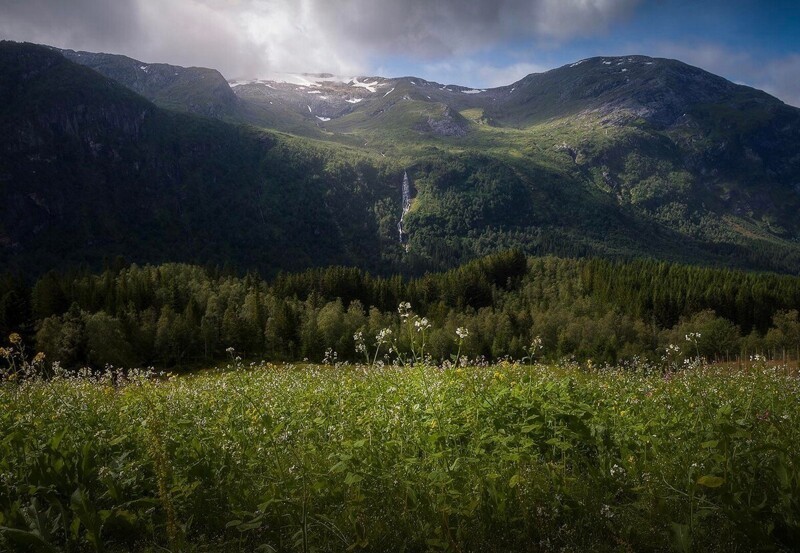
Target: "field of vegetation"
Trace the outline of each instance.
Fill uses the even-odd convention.
[[[414,279],[373,277],[358,270],[337,267],[281,276],[271,281],[185,265],[110,267],[103,275],[50,273],[28,288],[11,278],[0,281],[0,331],[12,333],[0,351],[0,551],[483,551],[791,551],[800,540],[800,387],[796,360],[800,341],[800,278],[658,263],[530,258],[513,251],[480,259],[455,270]],[[116,368],[149,365],[167,368],[173,373]]]
[[[616,368],[574,364],[504,363],[497,365],[244,365],[234,359],[228,367],[181,377],[118,371],[6,382],[0,386],[0,550],[9,551],[715,551],[792,550],[800,539],[800,382],[793,372],[757,361],[740,370],[699,365],[675,371],[645,364]]]

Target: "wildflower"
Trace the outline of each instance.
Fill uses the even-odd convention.
[[[22,340],[21,336],[17,333],[15,332],[10,334],[9,338],[9,342],[16,345],[20,344]]]
[[[366,345],[363,338],[363,334],[360,330],[353,335],[353,337],[355,344],[355,349],[357,353],[366,353]]]
[[[410,302],[401,302],[398,307],[398,312],[400,316],[403,320],[407,319],[410,315],[411,310],[411,306]]]
[[[610,506],[606,504],[605,504],[601,506],[600,514],[603,516],[607,518],[613,518],[614,514],[611,510]]]
[[[418,319],[415,322],[415,328],[416,326],[418,332],[420,332],[429,329],[431,325],[430,324],[428,320],[429,319],[422,317],[424,318]]]
[[[34,357],[32,363],[34,364],[38,364],[44,362],[45,358],[45,354],[42,352],[38,352]]]
[[[460,327],[456,329],[456,334],[458,338],[462,340],[468,337],[469,335],[468,329],[463,327]]]
[[[384,344],[388,339],[389,335],[393,332],[389,328],[385,328],[380,330],[376,337],[376,345]]]

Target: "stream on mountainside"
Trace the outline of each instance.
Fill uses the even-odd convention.
[[[402,213],[397,225],[399,237],[399,242],[403,245],[407,240],[407,234],[404,230],[403,225],[405,215],[409,211],[411,204],[411,188],[407,172],[404,172],[404,175],[402,185]]]

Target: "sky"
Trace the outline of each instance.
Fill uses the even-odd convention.
[[[326,72],[344,76],[415,76],[438,82],[481,88],[509,84],[532,72],[541,72],[588,57],[638,54],[679,59],[739,83],[763,89],[791,105],[800,106],[800,0],[765,0],[473,0],[0,0],[0,38],[41,43],[64,48],[124,54],[147,63],[157,62],[218,68],[227,79],[274,77],[283,72]]]

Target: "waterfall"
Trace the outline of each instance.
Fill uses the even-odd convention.
[[[402,211],[398,226],[399,240],[401,244],[405,242],[406,238],[406,235],[403,228],[404,217],[409,210],[411,205],[411,196],[410,185],[407,173],[405,171],[402,184]]]

